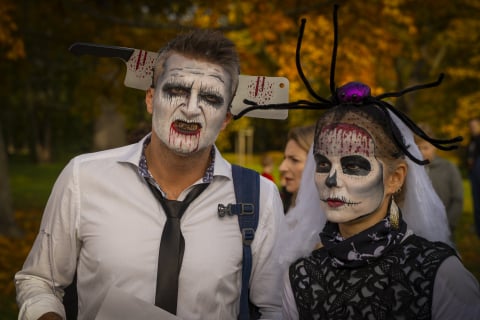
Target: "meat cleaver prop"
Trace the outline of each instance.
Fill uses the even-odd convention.
[[[70,46],[69,51],[76,55],[90,55],[101,57],[120,58],[126,65],[127,69],[124,84],[125,86],[141,90],[146,90],[150,87],[152,82],[153,70],[158,53],[155,52],[126,47],[102,45],[91,43],[77,42]],[[247,75],[239,75],[239,83],[236,95],[232,103],[232,107],[231,111],[234,116],[238,114],[243,110],[251,106],[244,103],[245,99],[252,101],[260,105],[269,104],[273,104],[288,103],[289,95],[289,82],[287,78],[281,77],[251,76]],[[247,113],[246,116],[252,117],[283,120],[287,118],[289,110],[259,109]]]

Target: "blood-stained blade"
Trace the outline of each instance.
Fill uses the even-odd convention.
[[[158,53],[149,51],[125,47],[100,45],[89,43],[74,43],[69,49],[69,51],[77,55],[82,55],[87,54],[99,57],[104,57],[119,58],[125,62],[127,70],[124,82],[125,86],[141,90],[147,90],[152,84],[153,71],[157,54]]]
[[[245,99],[255,102],[260,105],[288,103],[289,97],[289,82],[287,78],[281,77],[251,76],[245,75],[239,75],[239,83],[236,95],[232,103],[232,114],[236,115],[246,108],[251,106],[244,103]],[[244,116],[271,119],[286,119],[288,115],[288,110],[278,110],[268,109],[262,110],[260,109],[249,112]]]
[[[91,43],[77,42],[70,46],[69,51],[77,55],[91,55],[99,57],[103,57],[118,58],[125,62],[127,70],[124,82],[125,86],[141,90],[146,90],[151,86],[156,58],[158,54],[155,52],[132,48],[116,46],[101,45]],[[256,102],[258,104],[274,104],[287,103],[289,98],[289,83],[288,79],[281,77],[251,76],[244,75],[239,75],[239,83],[236,95],[232,102],[232,107],[231,111],[234,116],[250,105],[243,103],[245,99]],[[285,119],[288,115],[288,110],[254,110],[244,116],[271,119]]]

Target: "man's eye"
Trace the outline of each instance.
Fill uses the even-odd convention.
[[[202,99],[203,99],[208,103],[215,106],[222,105],[223,103],[223,98],[216,95],[208,94],[204,94],[206,95],[202,95]]]
[[[171,87],[166,90],[168,94],[169,94],[173,96],[188,96],[189,92],[190,91],[186,89],[181,87]]]

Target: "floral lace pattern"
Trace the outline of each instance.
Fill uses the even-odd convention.
[[[412,234],[399,245],[385,253],[374,262],[355,268],[333,267],[331,258],[324,247],[314,251],[311,256],[297,260],[290,268],[289,273],[300,319],[407,319],[430,319],[435,276],[439,266],[447,257],[455,255],[455,251],[446,244],[439,242],[430,242],[425,239]]]

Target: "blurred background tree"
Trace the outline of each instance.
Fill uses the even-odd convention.
[[[243,74],[287,77],[290,81],[290,100],[310,98],[297,74],[295,63],[295,50],[300,18],[306,18],[307,22],[302,50],[302,64],[306,75],[317,93],[325,97],[330,96],[328,82],[333,38],[332,9],[334,3],[340,4],[339,19],[340,36],[336,72],[336,86],[354,80],[370,84],[374,95],[435,80],[441,71],[447,75],[439,88],[417,92],[392,101],[415,120],[431,123],[439,137],[467,133],[465,124],[468,117],[479,112],[477,99],[480,73],[480,0],[436,1],[391,0],[355,1],[257,0],[216,2],[195,0],[163,1],[64,0],[38,1],[21,1],[0,0],[2,7],[0,19],[8,26],[1,30],[2,58],[0,70],[4,76],[0,80],[3,106],[0,110],[0,125],[8,154],[27,154],[33,161],[45,162],[83,152],[124,144],[149,128],[149,118],[144,109],[144,92],[123,87],[125,68],[120,60],[75,56],[68,52],[68,46],[77,41],[132,47],[156,51],[177,33],[196,27],[220,29],[237,44],[241,57]],[[218,145],[223,151],[233,151],[235,147],[235,133],[246,128],[254,128],[254,151],[282,150],[290,126],[313,123],[317,115],[315,111],[295,111],[284,121],[244,118],[231,125],[221,136]],[[118,119],[119,129],[109,144],[99,144],[96,137],[106,119]]]
[[[15,8],[11,2],[6,0],[0,0],[0,56],[4,65],[14,62],[25,57],[24,44],[18,33],[18,27],[13,14]],[[20,231],[14,221],[14,215],[11,191],[8,175],[8,159],[6,145],[2,128],[4,124],[3,121],[0,121],[0,234],[4,234],[12,236],[16,236],[20,235]],[[0,96],[4,102],[6,97],[9,95],[9,86],[2,86],[3,90],[0,90]]]

